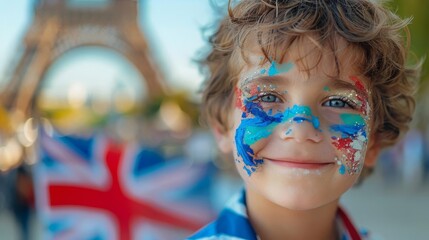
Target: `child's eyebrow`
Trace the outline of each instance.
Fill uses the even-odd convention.
[[[255,76],[253,77],[249,77],[243,80],[244,81],[240,84],[240,88],[243,88],[248,85],[255,83],[263,84],[265,83],[269,84],[284,85],[289,83],[289,79],[284,77],[274,76]],[[328,84],[329,87],[336,90],[347,90],[354,91],[359,94],[366,96],[367,92],[357,87],[356,86],[355,84],[345,80],[338,78],[329,78],[331,82],[331,83]]]
[[[362,91],[362,89],[357,88],[354,84],[348,81],[341,79],[334,79],[332,85],[331,83],[331,87],[335,89],[346,90],[351,90],[357,92],[357,93],[366,95],[366,92]]]
[[[277,76],[258,76],[254,77],[249,77],[243,80],[241,84],[240,83],[240,88],[242,88],[247,85],[254,83],[254,82],[259,83],[268,83],[279,84],[283,84],[285,83],[284,79],[281,78]]]

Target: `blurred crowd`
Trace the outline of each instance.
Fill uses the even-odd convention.
[[[26,240],[30,239],[30,219],[35,212],[35,200],[34,193],[33,176],[30,168],[24,164],[7,172],[0,172],[0,211],[8,211],[14,218],[17,227],[22,236],[22,240]]]

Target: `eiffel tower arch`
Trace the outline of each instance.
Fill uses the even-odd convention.
[[[0,94],[0,100],[4,107],[10,111],[18,111],[25,116],[29,115],[34,108],[33,103],[40,89],[41,83],[47,70],[60,56],[69,51],[82,46],[96,46],[105,47],[117,51],[130,61],[142,75],[148,90],[149,98],[165,93],[166,89],[163,78],[151,55],[147,40],[138,25],[138,3],[134,0],[105,0],[105,4],[98,0],[96,6],[87,7],[79,6],[79,2],[86,1],[68,0],[41,0],[36,5],[35,18],[24,39],[24,53],[17,65],[11,79]]]
[[[133,0],[39,0],[34,3],[35,13],[33,21],[24,38],[23,47],[23,54],[16,65],[10,79],[0,92],[0,106],[8,112],[13,127],[23,123],[35,113],[35,101],[41,89],[42,83],[49,68],[57,59],[67,52],[80,47],[89,46],[96,46],[111,49],[122,55],[133,64],[142,77],[143,83],[146,87],[149,99],[164,94],[167,90],[163,77],[151,54],[150,48],[144,34],[140,29],[138,23],[138,2]],[[3,135],[11,138],[14,133],[10,128],[5,131],[1,129]]]

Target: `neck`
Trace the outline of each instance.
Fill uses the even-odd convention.
[[[268,239],[272,240],[283,239],[328,239],[330,240],[338,238],[335,221],[338,201],[335,201],[318,208],[307,210],[291,210],[278,205],[266,199],[257,193],[248,191],[252,189],[247,189],[246,199],[248,208],[249,219],[259,237],[263,240]]]

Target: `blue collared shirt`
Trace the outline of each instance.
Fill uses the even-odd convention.
[[[247,212],[247,208],[245,196],[245,191],[241,191],[240,193],[235,195],[228,203],[217,219],[207,225],[187,239],[190,240],[213,240],[217,239],[226,240],[257,240],[259,239],[248,219]],[[341,240],[350,240],[352,239],[350,235],[349,230],[343,222],[341,218],[337,216],[336,221]],[[368,235],[366,231],[360,231],[361,237],[362,239],[369,240]]]

